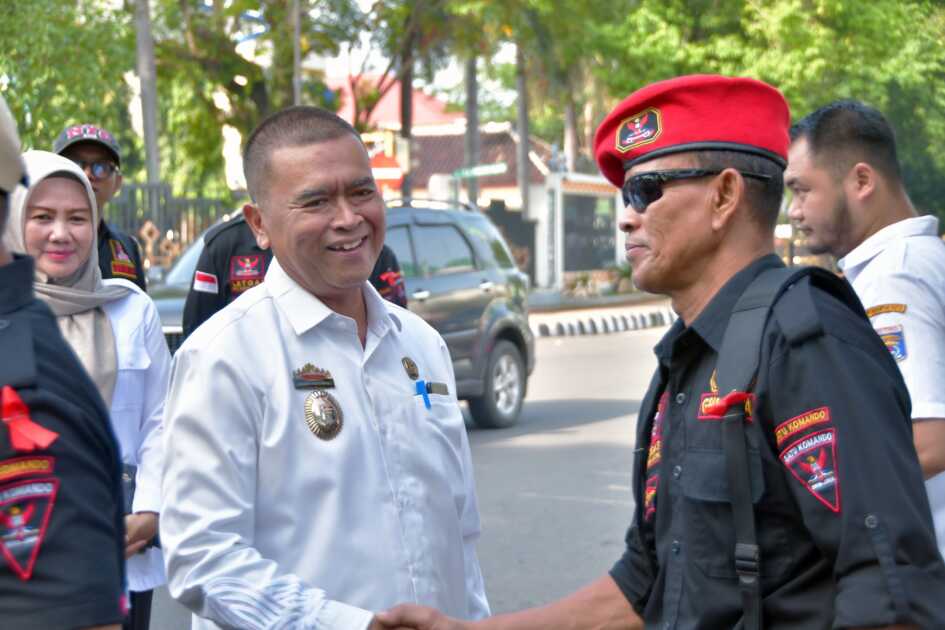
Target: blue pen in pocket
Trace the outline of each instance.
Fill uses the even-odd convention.
[[[422,380],[416,380],[416,394],[422,396],[424,404],[427,409],[431,409],[431,405],[427,389],[426,381]]]

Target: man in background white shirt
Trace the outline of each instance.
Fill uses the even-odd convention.
[[[915,447],[926,479],[940,550],[945,555],[945,340],[945,245],[939,236],[938,218],[931,216],[918,216],[904,187],[892,128],[880,112],[858,101],[844,100],[826,105],[793,125],[785,183],[793,194],[789,216],[806,239],[812,254],[829,253],[838,259],[838,266],[859,296],[875,328],[898,363],[910,393]]]
[[[381,298],[367,280],[385,239],[384,203],[373,179],[368,154],[354,128],[334,114],[314,107],[293,107],[269,117],[249,136],[243,164],[252,201],[243,212],[261,247],[273,249],[274,258],[263,283],[249,290],[195,331],[176,354],[165,414],[167,451],[163,488],[165,503],[161,524],[171,595],[195,612],[194,630],[217,628],[270,628],[358,630],[381,627],[372,614],[402,601],[423,603],[471,620],[490,614],[475,549],[480,529],[470,454],[448,349],[441,337],[419,317]]]

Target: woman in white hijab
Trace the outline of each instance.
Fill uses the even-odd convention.
[[[134,477],[133,503],[126,510],[126,549],[128,582],[132,595],[131,619],[125,628],[147,629],[152,589],[166,581],[160,549],[150,546],[156,534],[160,507],[160,476],[163,463],[162,417],[171,361],[155,307],[149,297],[131,282],[121,279],[102,280],[97,259],[96,228],[98,219],[94,193],[83,171],[73,161],[45,151],[28,151],[23,157],[31,183],[29,190],[19,188],[11,200],[9,220],[3,238],[9,250],[35,258],[34,292],[52,309],[63,334],[94,381],[110,411],[112,425],[120,445],[127,478]]]

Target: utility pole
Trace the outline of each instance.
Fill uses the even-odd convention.
[[[156,74],[153,43],[149,10],[149,0],[135,0],[136,51],[137,69],[140,85],[140,93],[146,157],[147,183],[155,187],[160,181],[160,175],[156,103]],[[151,209],[156,209],[152,204]]]
[[[465,142],[465,166],[470,167],[478,165],[480,158],[480,144],[478,101],[477,57],[473,55],[466,61],[465,70],[466,101],[465,106],[466,119]],[[470,203],[478,207],[479,190],[478,179],[474,176],[467,178],[467,195]]]
[[[293,76],[292,80],[293,92],[293,105],[297,106],[301,104],[301,66],[300,43],[301,20],[300,9],[300,0],[292,0],[293,51]]]
[[[517,176],[522,205],[523,218],[529,216],[529,183],[530,163],[529,154],[530,144],[529,140],[530,136],[528,113],[528,107],[525,59],[522,45],[520,43],[516,45],[516,78],[518,98],[517,124],[519,139],[517,158]]]

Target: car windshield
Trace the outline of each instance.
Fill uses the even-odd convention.
[[[191,283],[198,260],[203,249],[204,242],[202,237],[191,244],[174,264],[171,268],[166,277],[165,284],[170,285],[182,285],[187,286]]]

